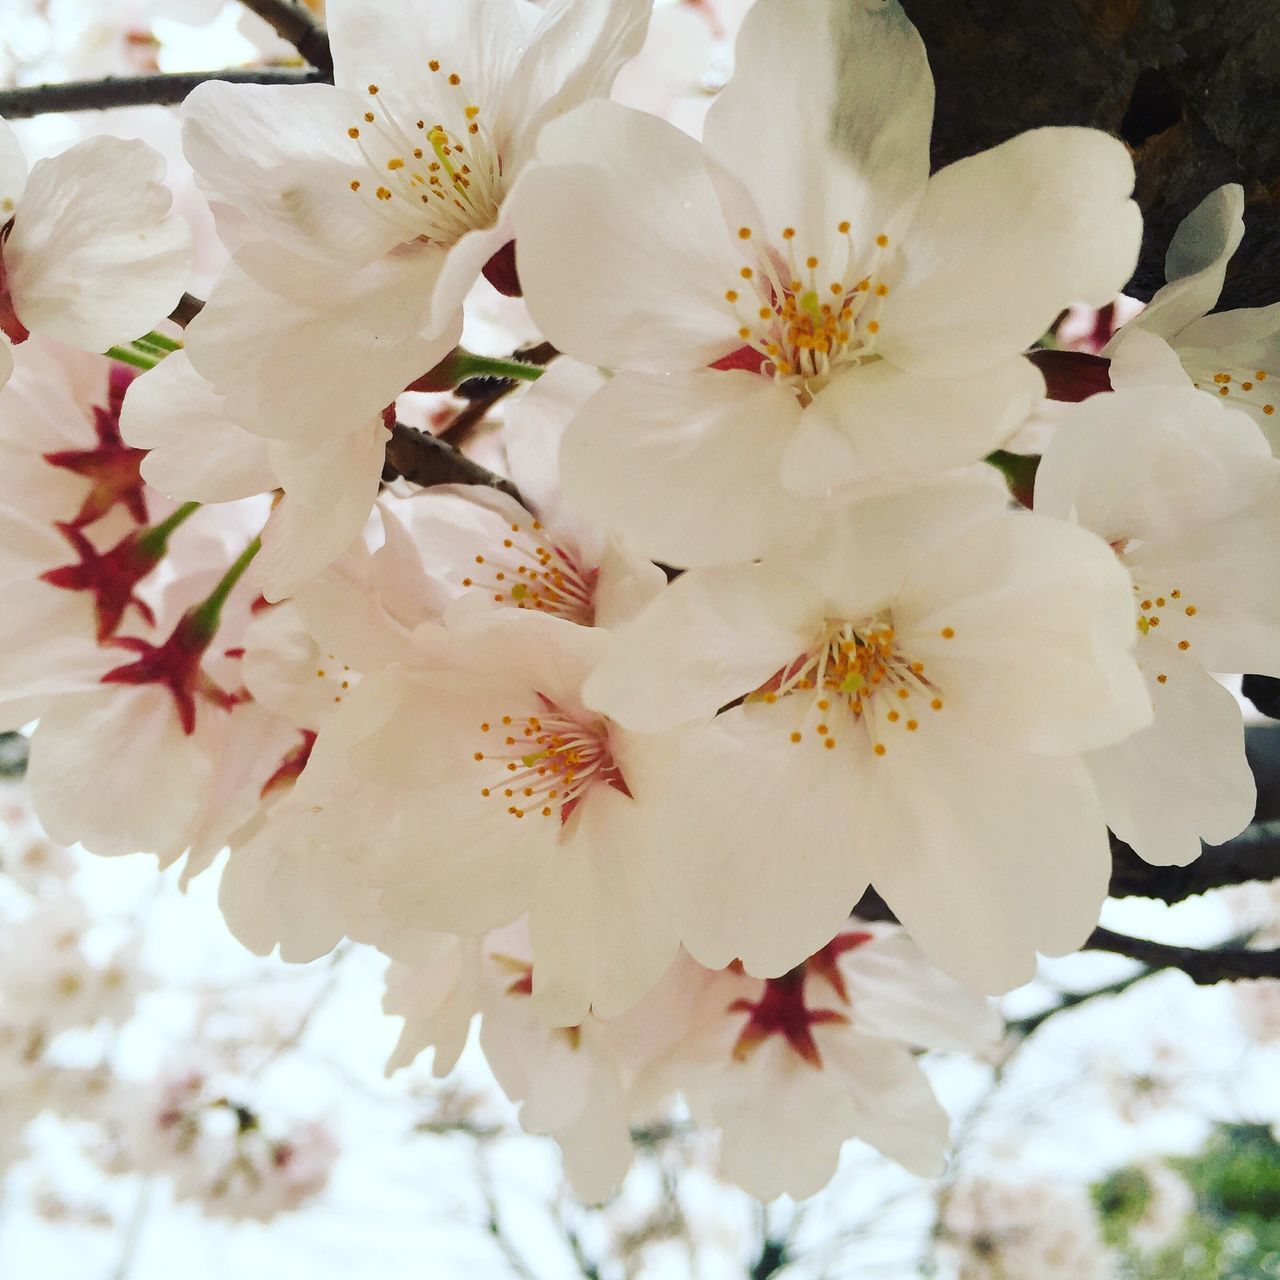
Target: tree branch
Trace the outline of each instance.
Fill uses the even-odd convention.
[[[1111,952],[1140,962],[1150,970],[1177,969],[1185,973],[1198,985],[1212,985],[1218,982],[1271,978],[1280,978],[1280,949],[1263,949],[1253,950],[1232,946],[1204,949],[1166,944],[1120,934],[1098,927],[1086,942],[1084,949]]]
[[[1280,878],[1280,821],[1275,820],[1256,824],[1222,846],[1207,847],[1197,860],[1186,866],[1151,866],[1138,857],[1129,846],[1112,837],[1113,866],[1109,893],[1113,898],[1146,897],[1173,904],[1221,887]]]
[[[289,0],[241,0],[241,4],[269,24],[279,37],[292,45],[304,59],[331,78],[333,71],[333,62],[328,34],[304,7]]]
[[[133,77],[117,77],[0,90],[0,116],[8,119],[27,118],[43,114],[87,110],[103,110],[144,105],[175,105],[181,103],[194,88],[203,83],[216,80],[237,84],[274,84],[295,85],[322,82],[327,78],[319,72],[274,68],[229,69],[190,73],[157,74]]]
[[[447,484],[467,484],[480,485],[501,491],[523,504],[523,499],[514,484],[470,459],[447,442],[401,423],[396,422],[387,446],[383,477],[385,481],[401,478],[423,487]]]

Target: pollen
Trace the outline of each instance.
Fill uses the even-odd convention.
[[[851,228],[851,223],[846,220],[839,223],[838,230],[840,234],[848,234]]]
[[[389,171],[397,171],[405,167],[405,160],[401,157],[392,157],[387,162],[386,166]]]
[[[433,72],[438,72],[440,69],[440,64],[438,60],[433,59],[428,62],[429,69]]]
[[[457,86],[461,84],[460,76],[456,73],[451,73],[448,77],[448,83],[452,86]]]
[[[873,748],[874,752],[877,756],[884,756],[886,753],[886,746],[882,743],[876,743]]]
[[[823,744],[825,749],[831,750],[836,746],[836,742],[834,738],[829,737],[825,739]]]
[[[783,229],[782,234],[783,239],[788,241],[794,238],[796,234],[795,228],[789,226]]]
[[[738,299],[739,295],[737,291],[732,289],[725,292],[725,300],[731,303],[735,303]]]
[[[752,232],[750,228],[746,226],[743,226],[739,228],[737,233],[739,238],[743,240],[747,240],[751,238]]]
[[[349,185],[351,190],[354,192],[358,192],[360,190],[361,184],[359,180],[352,180]]]
[[[375,121],[376,117],[373,112],[366,112],[363,117],[366,123],[372,123]]]
[[[798,731],[792,731],[790,735],[790,741],[793,743],[799,743],[802,739],[802,734]]]
[[[896,710],[892,710],[887,713],[887,719],[891,722],[896,722],[901,718],[900,713]]]
[[[806,259],[806,264],[809,269],[815,269],[818,265],[818,257],[811,256]]]
[[[906,727],[907,731],[913,731],[917,730],[919,726],[917,721],[913,719],[907,720]]]
[[[868,333],[875,334],[879,332],[880,326],[878,322],[873,320],[868,323],[867,327]]]
[[[940,711],[943,706],[942,700],[938,698],[934,698],[930,703],[931,707],[934,711]]]
[[[881,297],[886,297],[889,292],[888,286],[882,283],[876,286],[875,291],[876,296]]]
[[[367,88],[369,95],[375,96],[380,92],[378,84],[369,84]]]
[[[1186,616],[1191,617],[1195,616],[1197,612],[1196,606],[1192,605],[1185,606],[1184,612]]]
[[[353,126],[348,129],[348,136],[353,139],[356,139],[360,137],[360,132],[359,127]]]
[[[955,632],[953,628],[948,626],[941,629],[940,634],[941,638],[949,640],[954,638]]]
[[[886,234],[882,233],[876,237],[876,245],[882,249],[888,247],[889,239]]]
[[[1187,650],[1191,647],[1190,642],[1186,640],[1178,641],[1178,648],[1183,651]]]
[[[1161,673],[1156,676],[1158,683],[1164,684],[1167,683],[1168,678],[1167,674]]]
[[[744,280],[751,280],[755,274],[750,266],[744,266],[739,273]]]
[[[1263,406],[1263,414],[1270,416],[1275,413],[1275,405],[1268,403]]]

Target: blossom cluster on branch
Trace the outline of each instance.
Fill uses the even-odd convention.
[[[1256,802],[1238,705],[1211,672],[1280,675],[1279,466],[1280,306],[1209,316],[1243,231],[1241,189],[1211,191],[1169,246],[1167,287],[1084,364],[1036,348],[1069,305],[1107,306],[1132,274],[1142,230],[1125,144],[1093,129],[1040,128],[930,174],[933,85],[923,43],[894,0],[758,0],[741,24],[734,72],[708,112],[701,139],[607,95],[645,39],[650,0],[470,0],[404,8],[329,0],[333,84],[201,84],[183,105],[183,146],[230,258],[181,340],[161,326],[188,284],[192,249],[146,144],[94,138],[30,168],[2,124],[1,376],[0,730],[34,722],[28,784],[52,836],[106,855],[146,850],[196,876],[229,848],[219,899],[229,927],[253,950],[305,962],[350,937],[392,957],[385,1006],[407,1020],[394,1068],[430,1045],[439,1074],[455,1063],[477,1012],[484,1052],[528,1130],[555,1135],[584,1197],[607,1197],[630,1163],[632,1130],[681,1093],[696,1119],[720,1130],[725,1173],[760,1197],[818,1191],[855,1135],[921,1174],[942,1169],[948,1124],[912,1051],[984,1051],[1000,1025],[987,998],[1031,979],[1038,956],[1074,952],[1094,931],[1112,868],[1108,827],[1150,863],[1182,865],[1249,826]],[[515,385],[488,468],[397,420],[415,404],[487,376]],[[469,307],[491,291],[525,301],[542,361],[478,357],[460,345]],[[870,886],[902,927],[848,918]],[[408,466],[426,448],[449,467]]]

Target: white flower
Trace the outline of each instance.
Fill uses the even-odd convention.
[[[482,270],[509,292],[516,288],[504,200],[544,123],[585,99],[608,91],[618,68],[643,42],[649,0],[562,0],[543,12],[505,0],[454,0],[393,11],[356,0],[334,0],[327,18],[335,62],[335,86],[261,87],[212,83],[197,88],[184,105],[186,153],[211,200],[235,210],[237,221],[223,230],[238,246],[234,265],[189,330],[192,363],[228,397],[233,416],[265,434],[332,434],[371,417],[456,343],[463,299]]]
[[[784,1193],[799,1198],[814,1194],[831,1178],[845,1140],[857,1136],[912,1171],[927,1176],[941,1172],[950,1125],[909,1047],[978,1051],[997,1037],[1001,1020],[988,1002],[932,969],[900,929],[852,922],[814,956],[784,975],[761,982],[731,968],[687,987],[695,1010],[688,1033],[651,1069],[648,1088],[680,1088],[698,1122],[721,1130],[722,1173],[763,1201]]]
[[[169,215],[171,196],[161,184],[163,159],[143,142],[102,137],[86,139],[53,158],[40,159],[29,169],[15,134],[0,119],[0,333],[0,386],[14,369],[10,343],[23,343],[31,331],[97,353],[143,334],[168,315],[180,297],[193,262],[191,232],[183,220]]]
[[[1096,396],[1070,409],[1039,467],[1035,493],[1036,512],[1079,522],[1110,544],[1132,577],[1132,612],[1140,638],[1135,652],[1154,708],[1154,721],[1147,729],[1087,757],[1110,827],[1143,857],[1158,864],[1187,863],[1199,855],[1201,839],[1217,844],[1238,833],[1253,817],[1256,786],[1245,758],[1242,717],[1235,699],[1209,675],[1210,671],[1280,673],[1280,582],[1272,562],[1280,537],[1280,462],[1272,459],[1266,440],[1247,416],[1187,387],[1149,387]]]
[[[654,840],[682,940],[698,961],[717,969],[737,958],[762,978],[782,974],[823,945],[871,882],[933,962],[982,990],[1002,990],[1031,978],[1036,950],[1055,955],[1076,949],[1096,922],[1111,867],[1105,825],[1080,753],[1114,742],[1150,720],[1150,704],[1131,652],[1135,642],[1129,581],[1106,544],[1062,522],[1002,511],[1003,499],[980,477],[870,501],[830,518],[811,543],[749,565],[690,571],[670,586],[616,641],[583,688],[584,701],[631,729],[649,731],[692,720],[684,749],[660,788],[666,837]]]
[[[1280,304],[1208,314],[1218,301],[1230,260],[1244,236],[1244,192],[1238,184],[1227,184],[1211,193],[1177,228],[1166,256],[1166,285],[1155,294],[1149,305],[1117,332],[1102,353],[1111,359],[1111,382],[1115,388],[1192,382],[1195,387],[1249,413],[1265,431],[1275,453],[1280,450]]]
[[[1014,431],[1043,393],[1043,382],[1020,354],[1072,299],[1105,303],[1129,277],[1141,235],[1130,160],[1119,141],[1084,129],[1039,129],[928,176],[933,87],[920,38],[896,7],[857,6],[845,21],[859,74],[845,75],[823,5],[761,0],[742,23],[736,74],[708,113],[703,147],[662,120],[606,102],[589,103],[547,128],[513,198],[520,271],[531,312],[550,341],[581,360],[624,371],[593,397],[566,435],[563,468],[568,497],[596,524],[633,534],[641,551],[680,566],[753,558],[804,523],[815,499],[850,483],[884,490],[925,468],[945,468],[979,459]]]

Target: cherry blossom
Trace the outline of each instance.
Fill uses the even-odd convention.
[[[55,157],[37,160],[29,169],[19,142],[7,123],[0,119],[0,325],[0,386],[13,374],[13,345],[24,343],[32,332],[90,351],[101,351],[149,331],[173,309],[183,290],[194,259],[190,231],[182,219],[169,215],[171,196],[161,184],[163,159],[143,142],[100,137],[83,140]]]
[[[1265,431],[1274,451],[1280,451],[1280,304],[1208,314],[1217,303],[1230,262],[1244,235],[1244,191],[1238,184],[1227,184],[1211,193],[1182,221],[1170,244],[1166,260],[1167,284],[1156,293],[1148,306],[1118,331],[1102,353],[1110,358],[1113,387],[1191,383],[1199,389],[1249,413]]]
[[[1087,757],[1111,828],[1150,862],[1182,864],[1199,856],[1201,838],[1215,844],[1237,834],[1253,817],[1256,787],[1244,754],[1243,726],[1236,700],[1207,673],[1217,671],[1280,674],[1280,584],[1272,568],[1272,552],[1280,533],[1280,462],[1272,459],[1264,436],[1244,413],[1186,387],[1150,387],[1095,397],[1072,408],[1042,461],[1036,479],[1036,511],[1078,522],[1106,539],[1132,577],[1132,611],[1140,639],[1135,651],[1156,716],[1150,727]]]
[[[426,13],[373,10],[359,0],[342,0],[327,7],[337,84],[285,87],[202,85],[184,105],[186,153],[212,202],[235,212],[223,234],[236,245],[236,259],[189,330],[191,362],[227,399],[233,418],[264,435],[282,439],[342,433],[373,416],[456,345],[464,297],[482,271],[507,292],[517,292],[504,197],[529,157],[542,125],[587,98],[606,93],[620,65],[642,44],[649,6],[646,0],[561,0],[542,13],[505,0],[448,0]],[[361,360],[361,378],[344,373],[353,357]]]
[[[841,78],[825,10],[784,0],[760,0],[742,23],[735,74],[708,113],[703,147],[659,119],[606,102],[589,103],[547,127],[513,198],[520,269],[532,315],[551,342],[580,359],[622,371],[590,401],[566,435],[563,464],[568,497],[601,527],[623,530],[657,560],[684,566],[755,557],[801,527],[814,502],[843,487],[890,488],[924,468],[944,468],[979,459],[1013,433],[1043,393],[1042,380],[1020,355],[1071,300],[1107,302],[1133,270],[1140,233],[1131,162],[1118,141],[1085,129],[1038,129],[928,177],[933,85],[919,36],[896,7],[858,5],[849,10],[844,37],[859,52],[860,74]],[[971,323],[977,296],[991,304],[981,325]],[[804,94],[778,92],[786,84],[805,84]]]
[[[778,977],[823,945],[870,883],[883,895],[929,959],[982,990],[1003,990],[1031,977],[1036,950],[1052,954],[1076,949],[1096,922],[1111,867],[1105,825],[1081,753],[1118,741],[1150,720],[1150,703],[1132,654],[1136,640],[1129,582],[1106,543],[1056,520],[1005,513],[983,477],[870,501],[830,518],[811,543],[749,565],[690,571],[670,586],[615,642],[584,686],[584,701],[633,730],[652,731],[687,721],[687,738],[663,788],[662,879],[684,943],[698,961],[718,969],[737,957],[755,976]],[[692,849],[682,831],[692,812],[702,837]]]

